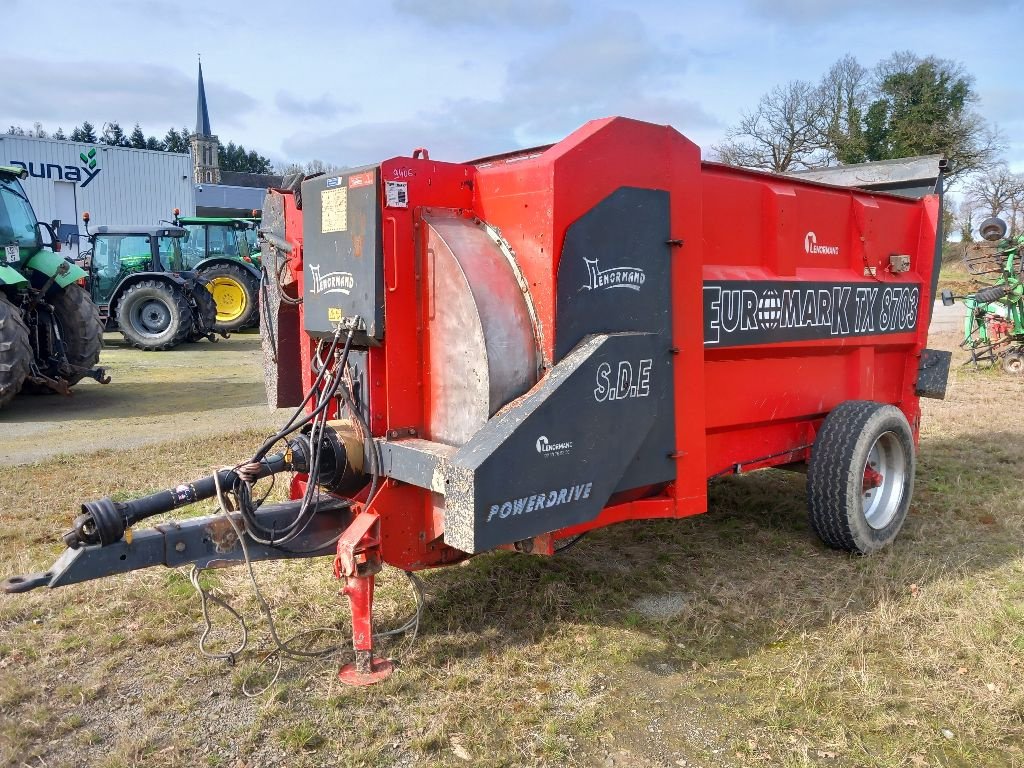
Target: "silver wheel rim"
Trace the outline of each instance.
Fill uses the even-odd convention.
[[[880,530],[890,524],[898,512],[902,502],[907,482],[907,461],[902,444],[897,434],[890,431],[879,436],[872,445],[863,469],[862,502],[864,515],[867,522],[873,529]]]
[[[149,337],[157,337],[166,331],[171,322],[171,313],[169,308],[161,301],[157,299],[151,299],[138,303],[131,311],[132,325],[142,334]]]

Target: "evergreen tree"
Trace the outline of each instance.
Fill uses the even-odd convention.
[[[146,138],[145,144],[145,148],[150,150],[159,151],[165,151],[165,147],[159,140],[151,136]]]
[[[104,125],[103,134],[101,140],[102,143],[112,146],[121,147],[126,147],[131,146],[127,136],[117,121],[113,121]]]
[[[878,82],[876,98],[871,102],[864,119],[864,134],[867,160],[882,160],[929,154],[944,154],[949,162],[947,175],[951,178],[980,169],[993,160],[998,151],[998,139],[972,106],[979,99],[973,88],[973,79],[959,64],[931,56],[921,59],[908,52],[901,52],[880,63],[876,69]]]
[[[70,137],[70,141],[89,143],[97,143],[97,138],[94,126],[88,121],[84,121],[80,127],[76,126],[73,130]]]
[[[131,147],[140,149],[147,148],[146,138],[138,123],[136,123],[129,138],[129,142]]]
[[[53,134],[53,138],[57,140],[68,140],[62,129],[62,127],[58,127],[57,131]]]
[[[165,151],[177,153],[188,153],[190,148],[187,129],[184,129],[180,132],[173,127],[171,127],[165,136],[163,144]]]

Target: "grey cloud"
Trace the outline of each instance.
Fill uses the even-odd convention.
[[[746,0],[747,5],[764,18],[798,25],[817,24],[844,21],[851,17],[858,17],[866,21],[883,22],[894,17],[916,17],[934,19],[937,13],[948,15],[973,16],[989,11],[995,11],[1008,16],[1012,14],[1014,8],[1020,8],[1020,3],[1003,0],[976,0],[972,3],[965,3],[960,0],[905,0],[895,3],[890,0]]]
[[[464,0],[394,0],[395,11],[416,17],[433,26],[441,27],[462,26],[484,26],[497,28],[511,26],[534,28],[565,24],[572,17],[572,8],[568,0],[494,0],[471,2]]]
[[[367,163],[410,152],[414,147],[426,144],[436,158],[457,161],[559,140],[590,119],[614,115],[623,115],[675,126],[685,134],[720,126],[718,121],[694,102],[674,95],[683,92],[681,78],[686,66],[685,56],[675,49],[666,49],[651,37],[635,13],[617,13],[537,50],[528,51],[510,66],[506,84],[496,100],[466,99],[447,101],[434,110],[422,112],[397,122],[354,124],[324,136],[308,132],[289,138],[282,147],[288,155],[299,159],[316,157],[347,165]]]
[[[283,91],[279,91],[275,98],[276,107],[283,112],[296,116],[304,116],[324,118],[331,118],[341,114],[352,114],[358,112],[358,108],[353,105],[340,103],[328,94],[323,94],[314,98],[305,98]]]
[[[47,125],[70,127],[86,119],[98,124],[106,120],[116,120],[128,125],[137,122],[152,127],[190,125],[194,122],[196,85],[194,77],[166,66],[141,64],[129,67],[108,62],[87,61],[69,62],[0,58],[0,71],[19,72],[18,76],[5,83],[3,110],[14,120],[29,123],[38,120]],[[256,100],[244,92],[207,80],[206,85],[213,130],[242,124],[244,115],[256,107]]]

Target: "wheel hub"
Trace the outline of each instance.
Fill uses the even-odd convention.
[[[898,436],[893,432],[885,432],[877,438],[870,450],[863,470],[862,491],[862,499],[863,509],[866,520],[871,527],[877,529],[885,528],[893,519],[899,510],[907,483],[907,471],[906,460]]]
[[[168,308],[161,302],[155,300],[151,300],[143,303],[138,309],[136,315],[137,326],[147,334],[157,335],[167,330],[171,322],[171,314]]]
[[[209,289],[213,296],[216,304],[218,322],[230,322],[239,318],[246,311],[247,301],[245,291],[238,282],[228,277],[219,276],[210,280]]]

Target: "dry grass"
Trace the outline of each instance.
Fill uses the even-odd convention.
[[[948,401],[927,404],[915,503],[905,530],[894,546],[874,559],[852,558],[823,549],[804,525],[802,476],[769,472],[713,482],[710,514],[682,522],[635,523],[594,533],[569,552],[550,560],[502,553],[425,575],[428,603],[418,641],[389,646],[403,666],[387,683],[368,689],[343,689],[331,674],[339,659],[308,665],[286,664],[281,678],[263,698],[247,699],[239,692],[244,678],[258,670],[256,651],[232,668],[197,653],[198,602],[179,573],[155,570],[63,589],[0,599],[0,764],[125,766],[392,765],[1024,766],[1024,502],[1020,477],[1024,448],[1014,414],[1024,383],[998,375],[957,370]],[[56,536],[72,516],[75,500],[113,493],[135,496],[202,473],[210,463],[243,456],[257,440],[255,432],[231,438],[166,444],[127,453],[109,452],[0,471],[0,557],[9,572],[38,569],[56,555]],[[257,572],[286,633],[321,625],[346,629],[347,617],[325,559],[260,565]],[[265,643],[248,584],[239,568],[208,575],[209,581],[253,618],[255,646]],[[379,583],[379,624],[404,617],[411,604],[401,575],[387,570]],[[672,611],[646,610],[659,595]],[[222,642],[232,642],[234,627],[223,620]]]

